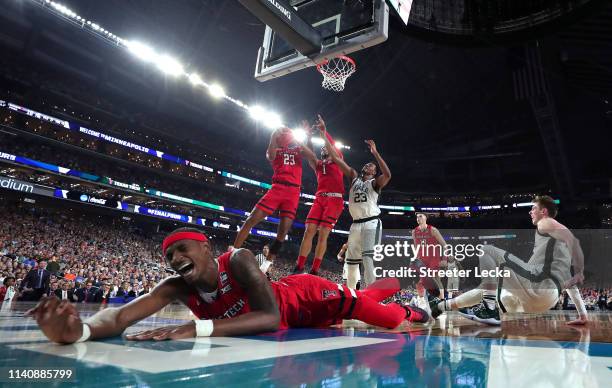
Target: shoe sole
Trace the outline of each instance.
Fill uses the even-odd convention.
[[[431,317],[424,309],[414,306],[410,306],[409,308],[415,312],[417,312],[421,314],[422,316],[427,317],[427,320],[423,320],[413,321],[409,319],[407,319],[407,321],[415,323],[428,323],[431,318]]]
[[[464,317],[471,320],[481,323],[493,326],[501,326],[501,320],[499,320],[492,318],[485,319],[479,318],[477,316],[466,314],[460,311],[459,310],[459,314]]]

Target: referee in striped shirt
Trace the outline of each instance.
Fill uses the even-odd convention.
[[[267,257],[269,253],[269,247],[266,243],[263,248],[262,253],[257,254],[255,257],[260,268],[261,270],[262,268],[262,267],[267,260]]]

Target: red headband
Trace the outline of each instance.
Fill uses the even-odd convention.
[[[162,247],[163,254],[165,257],[167,248],[176,242],[182,240],[191,240],[203,242],[207,242],[208,238],[202,233],[198,232],[180,232],[169,235],[163,240]]]

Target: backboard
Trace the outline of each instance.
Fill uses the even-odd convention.
[[[299,70],[319,64],[324,61],[340,55],[344,55],[376,45],[386,41],[388,36],[389,8],[384,0],[286,0],[280,3],[276,0],[264,0],[273,4],[277,7],[287,5],[302,20],[307,24],[313,27],[320,36],[320,44],[311,52],[300,52],[283,38],[280,33],[269,26],[266,26],[263,44],[258,53],[255,75],[256,80],[265,81],[286,75]]]

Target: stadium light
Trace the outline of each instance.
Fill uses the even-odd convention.
[[[156,60],[157,56],[154,50],[150,47],[140,42],[136,41],[127,41],[126,44],[129,51],[137,57],[147,62],[152,62]]]
[[[321,146],[325,144],[324,140],[321,138],[317,137],[313,137],[311,140],[314,145],[319,145]]]
[[[216,98],[221,98],[225,96],[225,92],[223,88],[219,85],[218,84],[214,84],[209,87],[209,91],[212,96]]]
[[[265,126],[271,129],[276,129],[284,125],[283,124],[281,117],[277,114],[272,112],[266,112],[264,117],[262,121]]]
[[[192,85],[197,86],[204,85],[204,83],[201,77],[196,73],[193,73],[188,76],[188,78]]]
[[[344,147],[343,143],[339,141],[336,141],[335,144],[336,148],[341,149],[345,148]]]
[[[253,106],[249,107],[249,113],[251,117],[255,120],[259,121],[264,119],[266,115],[266,111],[263,107],[256,105],[257,106]]]
[[[166,74],[173,76],[177,76],[185,74],[183,66],[175,59],[167,55],[162,55],[157,59],[156,64],[159,69]]]
[[[162,71],[167,74],[174,76],[181,76],[185,75],[194,86],[206,86],[213,98],[223,98],[228,101],[245,110],[256,120],[261,122],[268,128],[275,129],[284,125],[280,116],[274,113],[257,106],[251,107],[247,104],[226,94],[224,89],[218,85],[209,85],[205,82],[195,73],[187,74],[182,64],[175,59],[167,55],[160,55],[151,47],[143,43],[136,40],[126,40],[106,29],[96,22],[82,17],[64,5],[52,0],[30,0],[39,5],[44,9],[48,10],[63,19],[70,19],[78,22],[82,28],[94,33],[97,36],[121,48],[127,48],[133,55],[146,62],[152,63]],[[323,146],[324,142],[322,139],[314,138],[312,143]],[[351,149],[349,147],[337,142],[338,148]],[[301,137],[300,133],[297,137]]]
[[[306,140],[307,136],[307,134],[305,130],[301,128],[296,128],[298,129],[293,129],[292,132],[294,139],[299,142],[302,143]]]

